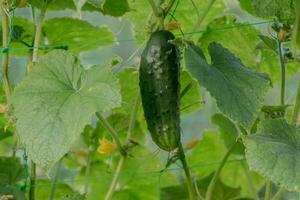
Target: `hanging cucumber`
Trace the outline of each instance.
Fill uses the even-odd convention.
[[[179,78],[180,67],[179,50],[174,44],[168,43],[175,38],[171,32],[163,30],[153,32],[150,38],[145,49],[142,54],[139,75],[140,83],[140,88],[144,113],[148,128],[151,134],[153,140],[160,148],[169,152],[179,147],[180,143],[180,113],[179,109],[180,95],[180,87]]]

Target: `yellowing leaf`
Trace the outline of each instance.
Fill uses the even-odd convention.
[[[165,29],[170,31],[175,30],[177,30],[181,28],[181,27],[180,23],[175,22],[171,22],[165,25]]]
[[[198,139],[193,139],[186,144],[184,149],[186,150],[190,150],[194,148],[194,147],[198,145],[199,141]]]
[[[99,143],[100,145],[97,150],[98,152],[98,153],[102,154],[106,154],[113,153],[114,152],[116,148],[115,144],[114,144],[108,140],[104,139],[102,140],[100,140]]]
[[[7,105],[0,104],[0,113],[4,113],[8,112],[9,108]]]

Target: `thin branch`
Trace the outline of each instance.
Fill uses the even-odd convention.
[[[280,101],[281,105],[285,105],[285,90],[286,74],[286,68],[285,64],[284,57],[282,49],[283,48],[282,46],[282,42],[278,40],[278,50],[280,63],[281,73],[281,90]]]
[[[36,28],[35,36],[34,40],[33,51],[32,62],[35,63],[38,61],[38,54],[39,46],[42,30],[43,22],[45,17],[47,6],[47,4],[45,3],[40,12],[39,20],[38,20]]]
[[[61,166],[63,158],[61,158],[58,162],[55,170],[55,174],[52,181],[51,186],[50,194],[49,196],[49,200],[53,200],[54,198],[55,193],[56,189],[56,185],[57,185],[56,183],[58,178],[59,178]]]
[[[235,142],[227,152],[224,157],[216,172],[215,172],[213,177],[212,180],[211,180],[206,193],[206,198],[204,199],[208,200],[212,200],[212,198],[216,183],[217,183],[217,179],[218,180],[222,170],[228,159],[231,154],[236,146],[237,142],[236,143]]]
[[[101,114],[102,113],[97,112],[96,115],[104,127],[109,133],[114,140],[121,155],[126,155],[126,152],[123,147],[119,137],[116,131],[115,130],[110,124]]]
[[[269,182],[268,180],[266,184],[265,195],[264,200],[270,200],[271,199],[272,189],[272,183],[269,179]]]
[[[124,165],[125,161],[127,157],[127,154],[121,154],[121,157],[118,163],[118,165],[114,175],[114,177],[109,188],[108,192],[106,193],[105,200],[110,200],[113,195],[118,180]],[[135,125],[137,113],[139,108],[140,102],[140,98],[139,91],[135,101],[132,113],[130,118],[127,135],[127,140],[129,140],[131,136]]]
[[[2,64],[2,73],[3,87],[6,98],[7,104],[9,104],[11,94],[10,89],[8,75],[9,54],[8,50],[4,52],[3,51]],[[3,0],[1,7],[2,15],[2,40],[3,50],[6,49],[8,49],[9,37],[8,39],[9,34],[8,15],[7,17],[6,11],[8,8],[8,4],[7,0]]]
[[[35,191],[36,175],[36,165],[32,160],[31,163],[30,178],[29,198],[29,200],[35,200]]]

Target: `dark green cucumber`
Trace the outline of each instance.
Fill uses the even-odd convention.
[[[180,71],[180,66],[179,51],[177,47],[169,42],[169,41],[174,39],[174,35],[171,32],[162,30],[153,33],[150,38],[145,49],[142,54],[139,74],[141,98],[148,129],[151,134],[153,140],[162,150],[171,151],[178,147],[180,143],[180,112],[179,108],[180,100],[180,85],[179,81]]]

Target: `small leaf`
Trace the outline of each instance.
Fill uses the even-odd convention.
[[[108,140],[104,139],[103,139],[99,141],[99,145],[98,150],[97,148],[98,153],[103,154],[109,154],[113,153],[116,149],[116,148],[115,144],[114,144]]]
[[[247,161],[251,169],[255,171],[279,185],[291,191],[300,191],[300,162],[299,158],[300,152],[300,131],[294,126],[289,124],[283,119],[267,119],[269,120],[262,121],[256,134],[248,136],[245,141],[246,149],[246,155]]]
[[[221,133],[221,136],[224,141],[227,148],[228,149],[229,149],[236,143],[239,136],[239,133],[234,123],[229,119],[223,115],[221,114],[215,114],[212,118],[212,122],[218,126]],[[233,151],[233,153],[237,154],[244,155],[244,148],[243,144],[240,143],[239,142]]]
[[[130,8],[128,3],[127,0],[105,0],[105,1],[102,8],[103,10],[103,14],[118,17],[123,15],[127,12],[130,11]]]
[[[274,39],[264,35],[259,35],[259,37],[268,49],[269,49],[277,53],[277,41]]]
[[[54,50],[42,57],[30,73],[21,84],[17,86],[13,94],[12,101],[14,107],[15,115],[17,119],[16,126],[21,142],[25,147],[32,160],[42,167],[47,168],[51,167],[57,161],[68,152],[71,147],[79,137],[85,126],[90,123],[92,115],[96,112],[102,112],[107,111],[119,105],[121,101],[117,79],[111,73],[110,65],[103,63],[102,65],[94,66],[85,71],[76,58],[64,50]]]
[[[209,46],[209,52],[211,57],[212,63],[209,65],[203,53],[196,45],[189,43],[185,53],[185,60],[187,68],[194,77],[199,81],[200,85],[204,86],[216,100],[219,108],[222,112],[234,120],[242,124],[244,127],[249,129],[254,122],[262,106],[265,94],[270,84],[270,80],[263,74],[257,73],[252,71],[243,65],[241,61],[230,52],[219,44],[215,43],[211,43]]]

